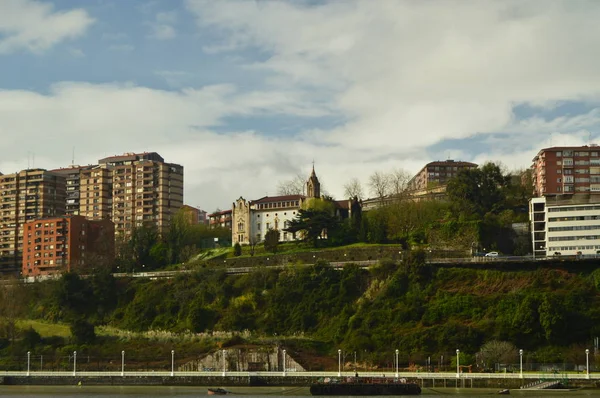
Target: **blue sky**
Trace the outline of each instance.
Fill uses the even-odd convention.
[[[510,170],[528,167],[533,156],[544,146],[597,143],[599,127],[600,58],[594,50],[600,43],[600,4],[593,1],[439,1],[421,2],[394,0],[329,2],[325,1],[177,0],[140,1],[3,0],[0,4],[0,126],[4,152],[0,160],[0,172],[7,173],[26,168],[35,152],[35,167],[52,168],[70,165],[74,147],[76,164],[95,163],[100,157],[131,151],[158,151],[167,160],[185,165],[186,203],[207,209],[226,208],[240,196],[250,199],[277,194],[277,183],[309,174],[313,159],[327,192],[342,199],[345,184],[355,177],[362,182],[367,197],[370,174],[401,169],[411,175],[431,160],[500,161]]]

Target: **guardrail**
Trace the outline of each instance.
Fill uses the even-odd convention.
[[[17,376],[21,377],[34,376],[71,377],[76,376],[87,377],[114,377],[118,376],[127,377],[246,377],[254,376],[265,377],[310,377],[315,378],[324,377],[353,377],[356,373],[344,371],[338,376],[338,372],[324,371],[319,372],[305,371],[298,372],[289,370],[284,373],[283,371],[260,371],[256,372],[240,371],[159,371],[128,371],[122,372],[116,371],[84,371],[80,372],[66,371],[0,371],[0,376]],[[600,373],[581,374],[571,373],[518,373],[469,373],[437,372],[398,372],[398,378],[425,379],[521,379],[567,380],[600,380]],[[396,372],[358,372],[360,377],[385,377],[389,378],[396,377]]]

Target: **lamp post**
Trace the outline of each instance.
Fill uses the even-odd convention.
[[[27,376],[30,376],[30,359],[31,353],[29,350],[27,353]]]
[[[223,365],[223,369],[222,376],[226,376],[226,360],[225,356],[226,354],[226,350],[222,350]]]
[[[589,349],[587,349],[585,350],[586,356],[586,379],[588,379],[590,378],[589,371]]]
[[[122,351],[121,354],[122,357],[121,376],[124,376],[124,365],[125,351]]]
[[[76,374],[76,359],[77,353],[75,350],[73,353],[73,376],[77,375]]]
[[[456,377],[459,378],[460,378],[460,371],[459,358],[460,350],[458,349],[456,349],[457,361],[457,373]]]
[[[520,360],[520,378],[523,378],[523,349],[521,349],[519,350]]]
[[[341,356],[342,350],[340,349],[338,349],[338,377],[342,376],[341,375]]]
[[[169,375],[174,376],[174,356],[175,352],[173,349],[171,352],[171,374]]]
[[[399,364],[398,366],[399,358],[399,351],[397,348],[395,351],[395,363],[396,367],[395,376],[397,379],[399,376],[399,370],[398,372]]]
[[[284,348],[283,353],[283,375],[285,378],[286,374],[286,351]]]

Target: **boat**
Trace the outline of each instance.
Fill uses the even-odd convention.
[[[208,388],[208,395],[226,395],[230,392],[222,388]]]
[[[351,377],[353,378],[342,379],[326,378],[310,386],[310,393],[314,396],[325,396],[329,395],[346,396],[366,396],[389,395],[399,396],[400,395],[421,395],[421,389],[419,385],[415,383],[408,383],[405,379],[379,378],[363,378]]]
[[[508,389],[503,389],[498,392],[499,395],[510,395],[510,390]]]

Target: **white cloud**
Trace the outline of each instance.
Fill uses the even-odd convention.
[[[150,36],[159,40],[167,40],[175,38],[177,35],[175,28],[172,26],[178,21],[177,12],[175,10],[167,12],[158,12],[155,16],[155,21],[147,24],[151,27],[152,33]]]
[[[0,90],[0,133],[6,150],[0,162],[0,171],[6,173],[27,167],[27,152],[37,153],[36,166],[45,168],[64,167],[70,164],[71,150],[75,146],[77,163],[84,164],[93,163],[105,156],[131,151],[157,151],[168,161],[182,163],[186,169],[186,200],[205,203],[208,208],[226,205],[241,193],[260,195],[267,189],[272,195],[278,180],[295,174],[299,163],[303,162],[308,165],[310,160],[304,155],[320,149],[311,144],[299,143],[290,138],[266,138],[250,130],[219,134],[210,129],[222,125],[227,117],[255,115],[322,115],[324,110],[311,110],[310,104],[305,104],[301,92],[255,92],[241,93],[232,85],[207,86],[200,89],[185,89],[177,92],[156,90],[127,84],[93,84],[66,82],[52,86],[47,95],[21,90]],[[262,186],[256,183],[256,178],[269,182]],[[213,194],[212,187],[223,192],[221,196]]]
[[[51,3],[28,0],[3,0],[0,4],[0,54],[5,54],[20,50],[24,50],[38,53],[46,50],[64,40],[73,39],[82,35],[94,21],[83,9],[75,9],[67,11],[54,11]]]
[[[466,138],[478,133],[491,133],[513,128],[514,118],[512,110],[515,103],[553,104],[557,101],[598,99],[600,92],[600,81],[597,77],[600,58],[592,49],[600,46],[600,4],[596,2],[522,1],[497,2],[489,1],[398,1],[394,0],[329,2],[317,6],[301,2],[268,2],[187,0],[188,8],[194,13],[201,28],[220,32],[224,40],[209,47],[210,51],[229,51],[255,47],[269,54],[267,60],[250,65],[272,72],[271,85],[291,87],[310,86],[318,93],[332,93],[332,105],[349,120],[346,125],[309,135],[311,139],[385,151],[422,148],[448,138]]]
[[[85,57],[85,53],[81,49],[77,48],[71,48],[68,50],[71,55],[76,58],[81,58]]]

